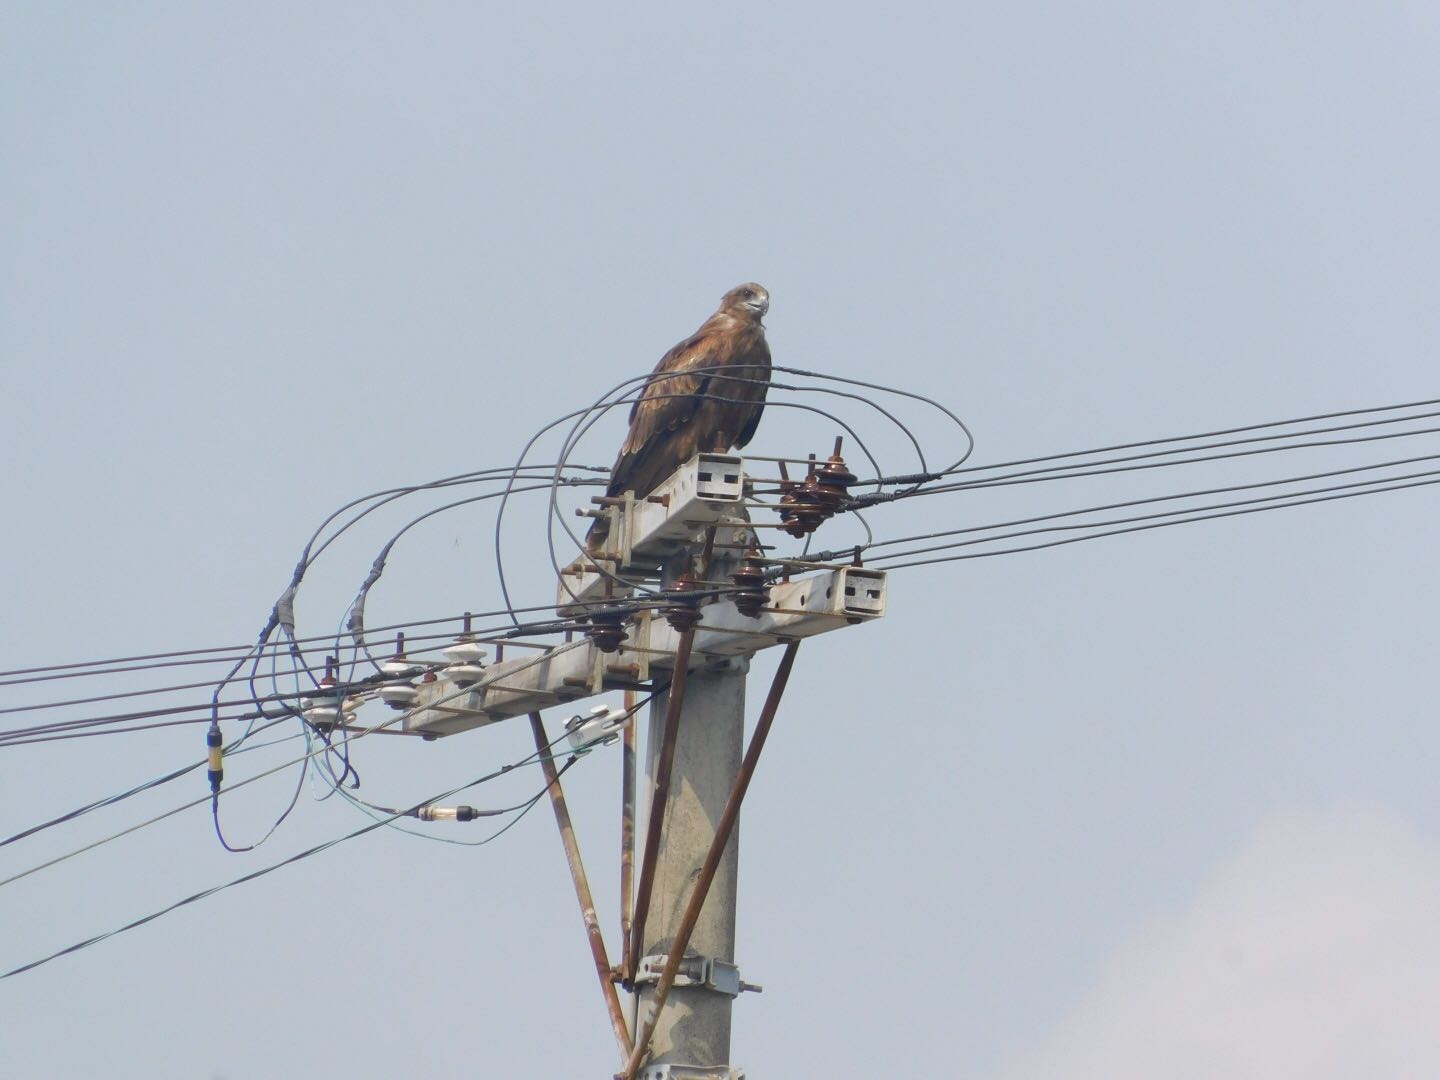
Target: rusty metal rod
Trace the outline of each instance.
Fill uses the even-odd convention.
[[[612,978],[611,968],[576,837],[550,749],[550,743],[539,712],[531,712],[529,716],[533,734],[575,889],[596,969],[622,1060],[626,1059],[631,1049],[630,1035]]]
[[[678,643],[656,767],[654,792],[652,796],[635,902],[630,947],[624,959],[623,977],[627,990],[633,983],[644,944],[644,932],[649,910],[665,809],[667,804],[679,723],[695,630],[692,625],[681,632]],[[717,528],[711,525],[706,531],[701,557],[700,576],[705,577],[711,565]]]
[[[635,838],[637,720],[635,716],[638,696],[634,690],[626,690],[624,698],[626,710],[630,718],[623,731],[621,760],[622,779],[621,860],[620,866],[621,920],[621,964],[627,964],[631,949],[634,904],[633,875]],[[628,980],[629,970],[620,972]]]
[[[682,632],[678,643],[655,773],[655,785],[651,802],[636,894],[629,951],[625,959],[624,977],[627,985],[632,984],[639,964],[655,875],[661,831],[669,790],[678,733],[678,728],[695,628],[691,626]]]
[[[715,875],[739,815],[740,809],[785,689],[799,644],[799,640],[788,643],[778,667],[749,745],[716,827],[710,846],[681,919],[665,965],[650,1003],[652,1011],[650,1021],[638,1035],[624,1070],[616,1076],[616,1080],[633,1080],[647,1051],[695,926],[699,918]],[[637,1032],[641,1031],[637,1011]]]

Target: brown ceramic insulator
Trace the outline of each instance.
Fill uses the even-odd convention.
[[[796,491],[799,485],[792,481],[785,480],[781,482],[781,496],[779,500],[779,517],[781,525],[788,534],[797,537],[804,536],[804,531],[795,531],[795,507],[799,504],[800,499]]]
[[[611,653],[618,651],[621,645],[629,637],[625,624],[628,612],[620,608],[605,608],[595,610],[589,613],[589,625],[586,630],[586,635],[602,652]]]
[[[848,488],[856,482],[857,477],[849,471],[838,451],[837,445],[837,452],[815,471],[809,480],[814,480],[814,486],[810,490],[813,498],[828,510],[832,514],[848,501]]]
[[[757,550],[753,545],[747,550],[746,557],[732,576],[732,580],[737,587],[737,591],[731,595],[737,610],[743,615],[750,618],[757,618],[768,601],[769,597],[765,582],[765,569]]]
[[[794,511],[794,522],[792,527],[786,530],[790,535],[798,537],[812,533],[830,516],[830,512],[807,492],[802,490],[800,499]]]
[[[674,629],[682,632],[700,623],[699,597],[693,595],[700,585],[691,575],[687,574],[678,579],[662,593],[668,603],[658,611]]]

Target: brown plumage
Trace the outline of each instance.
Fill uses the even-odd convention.
[[[673,347],[661,359],[631,411],[629,431],[611,473],[607,494],[615,497],[630,489],[638,496],[647,495],[697,452],[722,452],[749,444],[759,423],[770,376],[771,359],[762,322],[770,301],[766,288],[748,282],[726,292],[716,312],[691,336]],[[608,522],[603,517],[595,521],[587,538],[587,550],[597,551],[608,533]]]

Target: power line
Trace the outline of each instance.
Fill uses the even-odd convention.
[[[123,791],[98,799],[0,840],[0,848],[48,829],[77,819],[95,810],[111,806],[149,790],[154,789],[188,774],[206,765],[206,759],[202,758]],[[236,743],[224,750],[224,757],[277,744],[300,736],[292,735],[277,740],[246,746]],[[285,718],[278,718],[254,730],[256,734],[283,722]],[[80,736],[57,736],[63,738]]]
[[[1039,544],[989,551],[978,552],[904,562],[888,563],[877,568],[892,570],[970,559],[991,557],[1072,544],[1104,537],[1139,532],[1202,521],[1282,509],[1290,507],[1337,500],[1440,483],[1440,479],[1400,484],[1390,487],[1371,487],[1366,490],[1329,495],[1311,499],[1304,499],[1267,506],[1245,508],[1175,520],[1135,526],[1062,539]],[[897,553],[896,558],[901,558],[904,553]]]
[[[1087,467],[1081,469],[1079,465],[1061,466],[1004,476],[983,478],[959,484],[932,486],[918,490],[913,488],[907,492],[886,493],[883,497],[887,499],[905,497],[911,495],[934,494],[958,490],[968,490],[1017,483],[1093,475],[1109,472],[1129,471],[1129,469],[1158,467],[1175,464],[1188,464],[1194,462],[1284,450],[1362,442],[1434,433],[1439,429],[1423,429],[1416,431],[1396,432],[1354,439],[1324,440],[1317,442],[1294,442],[1294,438],[1304,438],[1319,432],[1328,432],[1373,426],[1377,424],[1403,423],[1436,415],[1440,413],[1420,413],[1355,424],[1337,425],[1327,428],[1282,435],[1257,436],[1253,439],[1234,440],[1228,443],[1218,443],[1207,446],[1182,448],[1176,450],[1154,451],[1108,461],[1084,463]],[[102,733],[82,730],[93,727],[112,727],[122,724],[128,725],[124,730],[135,731],[193,721],[168,721],[150,724],[135,724],[136,720],[152,720],[161,716],[182,716],[190,712],[199,712],[203,709],[208,709],[212,717],[219,717],[223,709],[242,707],[252,702],[258,706],[265,701],[294,701],[302,694],[299,690],[290,694],[280,693],[272,695],[252,694],[251,702],[221,702],[216,696],[206,705],[180,706],[164,709],[137,711],[56,724],[21,729],[0,733],[0,745],[23,745],[29,742],[50,741],[61,738],[86,737]],[[573,446],[576,435],[593,423],[596,416],[596,407],[587,410],[581,410],[568,416],[580,418],[580,424],[585,426],[573,429],[560,464],[554,465],[555,475],[551,477],[551,483],[516,489],[514,482],[517,478],[531,479],[531,474],[546,467],[540,466],[525,466],[522,462],[507,469],[487,470],[483,473],[463,474],[461,478],[450,478],[425,485],[420,485],[378,493],[388,498],[421,490],[439,488],[458,482],[473,482],[474,477],[489,476],[505,480],[506,488],[504,492],[497,492],[474,497],[478,499],[485,499],[520,491],[549,489],[551,493],[552,504],[557,483],[570,481],[596,483],[579,478],[560,476],[560,471],[567,467],[564,463],[564,458]],[[1384,406],[1368,409],[1347,410],[1282,421],[1276,421],[1185,436],[1131,443],[1116,444],[1091,451],[1081,451],[1066,455],[1053,455],[988,466],[978,466],[965,469],[951,468],[950,472],[973,472],[990,471],[1010,465],[1056,460],[1077,455],[1087,455],[1120,449],[1162,445],[1166,443],[1199,439],[1219,435],[1268,429],[1279,426],[1290,426],[1322,419],[1340,418],[1386,411],[1397,411],[1435,402],[1419,402],[1404,405]],[[14,714],[102,701],[161,694],[186,689],[215,687],[214,683],[207,681],[193,683],[179,684],[169,687],[139,689],[130,691],[21,706],[14,706],[0,709],[0,714]],[[1253,441],[1292,440],[1283,446],[1262,448],[1204,457],[1188,457],[1181,461],[1163,462],[1149,462],[1120,469],[1100,468],[1092,467],[1111,465],[1119,462],[1180,452],[1192,454],[1196,451],[1231,445],[1248,444]],[[362,607],[358,606],[353,609],[355,625],[351,630],[357,640],[350,644],[344,644],[332,635],[292,639],[291,656],[300,642],[326,642],[339,653],[352,652],[357,649],[368,649],[361,634],[360,627],[363,623]],[[42,668],[23,669],[5,674],[20,675],[30,674],[37,680],[76,677],[102,673],[94,670],[72,670],[88,666],[71,664]],[[377,564],[357,598],[357,604],[362,605],[365,592],[378,576],[376,570],[383,565],[384,559],[396,539],[417,522],[442,511],[475,499],[467,499],[431,510],[412,521],[393,537],[377,560]],[[279,643],[262,645],[252,646],[238,658],[241,663],[247,658],[253,659],[251,678],[252,685],[258,673],[256,666],[268,651],[271,657],[272,665],[271,679],[277,678],[273,667],[281,647]],[[985,526],[926,534],[916,537],[876,540],[872,538],[861,547],[867,549],[896,545],[916,539],[995,529],[1003,526]],[[530,608],[505,608],[488,614],[503,614],[516,623],[515,629],[530,632],[542,631],[555,625],[550,623],[541,626],[521,627],[515,617],[522,611],[548,610],[548,605],[538,605]],[[188,650],[183,652],[163,654],[147,654],[137,657],[108,661],[90,662],[94,664],[113,664],[133,660],[149,661],[160,658],[188,656],[217,650]],[[1168,495],[1156,497],[1152,500],[1131,500],[1127,502],[1108,504],[1100,509],[1140,504],[1145,502],[1170,500],[1190,496],[1186,495]],[[1060,517],[1077,515],[1088,511],[1067,511],[1058,514],[1037,516],[1006,524],[1031,523]],[[1254,484],[1233,485],[1229,488],[1208,489],[1212,492],[1233,490],[1287,483],[1300,478],[1282,481],[1261,481]],[[233,651],[227,649],[228,656],[183,660],[178,663],[211,663],[237,659]],[[1352,470],[1333,470],[1328,473],[1314,473],[1311,477],[1323,476],[1383,467],[1390,463],[1362,466]],[[344,509],[378,496],[368,496],[360,500],[354,500],[328,518],[327,523],[334,520]],[[372,633],[380,633],[387,629],[419,626],[421,621],[398,624],[394,627],[376,628]],[[914,437],[897,419],[882,409],[882,413],[904,430],[914,443]],[[446,640],[449,635],[437,634],[417,639],[422,641]],[[962,422],[947,410],[947,414],[969,435]],[[107,673],[121,673],[125,668],[108,668]],[[441,620],[425,620],[426,623],[454,621],[453,617]],[[32,680],[24,678],[12,678],[10,684]],[[1400,460],[1405,461],[1426,460],[1425,456]],[[860,384],[853,380],[839,380],[872,387],[879,384]],[[851,508],[863,503],[867,497],[862,496]],[[943,408],[929,399],[921,399],[938,408]],[[34,675],[41,672],[64,672],[59,674]],[[891,559],[904,557],[907,553],[896,553]],[[312,538],[312,543],[324,529],[324,525]],[[253,718],[264,713],[246,715],[242,718]],[[577,468],[601,471],[593,467],[581,466]],[[164,665],[146,663],[146,667],[156,667]],[[307,548],[306,560],[313,561]],[[228,677],[220,683],[221,688],[229,681]],[[612,407],[616,402],[609,402],[604,408]],[[796,369],[800,374],[813,374]],[[231,675],[238,672],[238,665]],[[553,534],[550,542],[553,549]],[[429,650],[421,649],[422,653]]]
[[[0,888],[138,831],[184,811],[211,802],[212,795],[206,794],[107,836],[103,837],[0,880]],[[304,764],[327,749],[323,746],[222,788],[219,794],[227,795],[291,767]],[[506,672],[507,677],[517,672],[542,663],[587,642],[582,639],[555,648],[530,659]],[[414,714],[414,710],[407,710],[391,717],[376,726],[366,728],[350,736],[348,742],[354,743],[367,736],[391,728]],[[442,696],[430,703],[431,707],[456,699],[488,684],[485,679]]]
[[[966,434],[968,448],[958,463],[939,472],[884,479],[896,482],[913,482],[921,477],[929,479],[952,475],[992,472],[997,469],[1185,441],[1195,440],[1326,420],[1408,409],[1440,404],[1440,399],[1429,399],[1398,404],[1343,410],[1214,430],[1200,433],[1108,445],[1091,449],[1025,458],[982,466],[959,467],[973,451],[973,436],[960,418],[933,399],[897,388],[800,369],[776,366],[774,370],[882,391],[919,401],[942,412]],[[252,655],[256,646],[235,645],[144,654],[102,660],[0,671],[0,686],[45,679],[119,673],[119,670],[101,671],[81,670],[106,665],[146,663],[145,668],[166,666],[145,661],[176,661],[176,665],[232,662]],[[527,465],[522,462],[514,466],[484,470],[400,488],[387,489],[353,500],[331,515],[311,539],[313,544],[327,524],[345,510],[361,503],[488,479],[510,485],[521,479],[547,479],[553,484],[559,482],[552,471],[549,477],[542,476],[546,471],[566,469],[601,474],[609,471],[599,466],[573,465],[564,461],[551,465]],[[437,619],[417,620],[369,629],[369,633],[378,634],[459,621],[459,616],[448,616]],[[925,488],[914,494],[933,493],[989,485],[1002,478],[981,478],[974,482]],[[587,416],[607,403],[608,393],[589,408],[572,413],[540,430],[540,434],[564,420]],[[497,616],[546,609],[548,604],[525,609],[508,605],[479,617]],[[298,645],[335,641],[334,635],[317,635],[295,639]],[[909,497],[910,492],[893,492],[877,498],[860,496],[861,503]],[[640,376],[617,385],[621,388],[644,383],[650,376]],[[1095,475],[1090,472],[1076,473],[1083,463],[1068,467],[1068,475]],[[1374,423],[1398,423],[1415,417],[1386,419]],[[1298,432],[1290,435],[1298,438],[1312,433]],[[1186,452],[1205,449],[1191,446]],[[308,562],[319,556],[307,555]],[[51,674],[68,671],[69,675]],[[41,676],[33,680],[24,676]]]
[[[322,756],[318,759],[320,769],[327,773],[331,783],[332,791],[361,812],[372,818],[376,815],[392,815],[398,812],[395,808],[376,805],[358,797],[346,789],[334,775],[326,757]],[[486,842],[461,840],[418,831],[392,821],[388,823],[394,830],[417,838],[460,846],[477,846]],[[641,698],[625,710],[626,722],[632,722],[636,714],[653,700],[653,693]],[[546,745],[547,752],[569,735],[565,732]]]
[[[189,649],[0,671],[0,677],[23,676],[28,674],[74,671],[78,677],[91,674],[77,669],[99,666],[197,656],[210,653],[223,653],[227,655],[191,661],[195,663],[222,663],[250,657],[254,650],[254,644]],[[461,622],[464,616],[457,614],[437,618],[413,620],[372,628],[371,633],[377,634]],[[542,604],[523,607],[496,609],[471,613],[473,618],[490,618],[550,610],[554,605]],[[332,633],[298,638],[301,643],[321,643],[335,640]],[[438,640],[452,635],[432,635],[427,638],[417,637],[411,640]],[[40,680],[14,679],[1,685]],[[505,624],[497,633],[511,630],[511,624]],[[113,674],[120,671],[94,673]],[[155,667],[171,666],[158,663]]]
[[[1185,435],[1114,444],[1090,449],[1045,455],[965,468],[951,468],[946,474],[951,475],[977,472],[1122,450],[1229,435],[1331,419],[1413,408],[1421,408],[1440,404],[1440,398],[1404,403],[1316,414],[1303,417],[1264,422]],[[1377,421],[1377,423],[1402,422],[1397,420]]]
[[[298,690],[291,693],[282,692],[220,702],[211,701],[178,708],[140,711],[96,718],[84,723],[143,718],[179,712],[249,704],[259,701],[283,701],[311,695],[315,690]],[[484,640],[513,639],[527,634],[542,635],[576,628],[575,619],[552,618],[544,621],[521,624],[518,628],[505,624],[477,628],[471,633]],[[144,696],[190,688],[214,688],[217,684],[212,680],[190,684],[177,684],[162,688],[146,688],[83,699],[49,702],[5,709],[1,713],[20,713],[84,703],[88,701],[118,700],[129,697]],[[443,646],[438,644],[412,649],[408,647],[417,642],[454,643],[455,633],[412,636],[406,639],[407,649],[413,658],[440,650]],[[331,643],[332,649],[343,653],[359,648],[354,644],[335,643],[334,635],[316,639]],[[551,611],[554,604],[542,604],[519,609],[520,612]],[[271,653],[288,656],[289,652],[271,644],[260,657]],[[0,732],[0,741],[13,732]],[[462,621],[462,615],[444,621]],[[443,662],[435,661],[435,666],[443,666]],[[378,630],[394,629],[396,627],[383,627]],[[413,624],[396,624],[401,628]]]
[[[879,412],[905,434],[915,449],[922,469],[927,469],[923,451],[908,426],[874,401],[874,394],[890,394],[922,403],[939,412],[965,434],[966,449],[950,468],[956,468],[973,453],[975,442],[968,428],[956,414],[932,398],[895,387],[796,368],[773,365],[768,370],[868,389],[873,392],[869,397],[828,388],[776,383],[769,377],[763,380],[727,375],[728,382],[754,384],[765,382],[770,390],[824,393],[857,401]],[[569,421],[574,421],[558,455],[562,465],[556,466],[557,474],[580,440],[604,414],[622,404],[633,404],[635,399],[624,396],[630,390],[659,383],[683,374],[661,372],[635,376],[618,383],[586,408],[573,411],[545,425],[531,436],[522,448],[515,467],[521,468],[533,447],[543,435]],[[502,599],[510,604],[509,588],[504,566],[502,530],[509,492],[498,509],[494,530],[497,573]],[[772,400],[767,394],[766,406],[798,408],[827,417],[843,427],[879,472],[879,466],[854,428],[833,414],[812,406]],[[578,545],[579,541],[559,513],[552,489],[550,508],[552,525],[558,521],[563,531]],[[547,527],[552,564],[556,563],[553,534]],[[717,395],[703,394],[706,398],[719,401],[731,400]],[[646,587],[637,583],[623,583],[642,590]]]
[[[976,490],[1024,484],[1171,467],[1296,450],[1364,443],[1439,433],[1438,427],[1350,438],[1301,442],[1164,461],[1154,461],[1108,468],[1077,467],[1060,470],[1036,470],[992,478],[919,488],[908,493],[885,493],[859,496],[845,509],[856,510],[878,503],[926,495]],[[1193,447],[1181,450],[1135,455],[1093,463],[1097,465],[1107,465],[1178,452],[1188,453],[1213,447]],[[1239,444],[1216,443],[1214,447]],[[1242,443],[1262,440],[1241,440]]]
[[[130,734],[165,728],[211,723],[209,715],[204,716],[145,724],[129,724],[123,727],[106,730],[67,730],[54,734],[40,733],[47,729],[23,729],[14,737],[7,737],[0,741],[0,748],[5,748],[77,739]],[[261,719],[273,715],[261,712],[222,715],[221,721]],[[287,714],[274,719],[283,720],[291,717]]]
[[[1064,525],[1054,525],[922,548],[899,552],[881,558],[900,559],[920,554],[988,543],[1042,533],[1102,528],[1106,526],[1202,512],[1277,501],[1296,499],[1302,496],[1356,488],[1372,488],[1377,485],[1404,480],[1440,475],[1440,470],[1430,470],[1401,476],[1358,481],[1353,483],[1327,486],[1298,492],[1273,494],[1203,507],[1191,507],[1101,521]],[[1281,508],[1292,503],[1287,501],[1271,508]],[[1367,489],[1354,494],[1371,493]]]
[[[352,501],[331,515],[312,536],[289,587],[272,612],[272,620],[255,645],[147,654],[116,659],[0,672],[9,681],[0,681],[0,686],[109,674],[123,674],[158,668],[234,662],[235,666],[219,686],[211,703],[68,721],[0,734],[0,745],[21,745],[25,743],[119,733],[86,729],[130,724],[126,732],[206,721],[209,717],[169,720],[137,725],[132,721],[208,710],[215,715],[222,709],[257,707],[266,702],[295,702],[314,691],[283,693],[278,690],[272,696],[253,693],[250,699],[219,702],[218,694],[251,659],[250,685],[254,691],[260,665],[269,653],[272,681],[280,677],[277,667],[285,642],[269,640],[277,625],[285,631],[289,646],[287,656],[298,662],[292,671],[284,673],[287,678],[307,670],[300,643],[331,644],[337,655],[348,653],[354,662],[360,651],[369,651],[364,641],[363,612],[365,595],[378,578],[396,541],[419,522],[457,507],[485,499],[501,499],[501,511],[510,494],[549,491],[550,519],[559,515],[556,494],[560,486],[604,483],[590,478],[561,476],[562,469],[575,468],[603,472],[607,470],[567,465],[564,460],[604,412],[625,401],[607,401],[604,396],[592,408],[575,412],[543,429],[537,436],[568,420],[575,420],[559,463],[551,476],[531,475],[551,466],[526,466],[522,462],[508,469],[485,470],[505,489],[443,504],[413,518],[390,538],[378,556],[351,609],[353,644],[342,646],[337,634],[300,638],[293,633],[293,626],[273,616],[286,602],[293,602],[294,592],[305,571],[336,538],[358,520],[394,498],[424,490],[435,490],[480,480],[455,478],[380,493]],[[960,426],[969,441],[965,453],[956,464],[936,474],[927,470],[923,448],[907,426],[883,408],[874,406],[903,432],[914,446],[923,472],[912,477],[882,478],[873,483],[909,483],[909,490],[884,492],[873,501],[887,501],[915,496],[986,488],[1187,464],[1293,450],[1362,443],[1438,433],[1440,428],[1398,431],[1360,437],[1310,441],[1316,435],[1413,422],[1440,415],[1430,412],[1272,435],[1261,435],[1198,446],[1156,450],[1098,461],[1078,462],[998,476],[983,475],[1027,465],[1218,437],[1273,428],[1436,404],[1439,400],[1340,412],[1165,439],[1113,445],[1096,449],[967,468],[960,467],[973,451],[974,440],[961,420],[928,398],[892,391],[936,405]],[[1189,507],[1109,520],[1056,525],[901,551],[880,557],[876,564],[886,570],[1022,552],[1146,530],[1403,489],[1440,483],[1440,479],[1421,479],[1440,475],[1440,469],[1295,492],[1282,493],[1200,507]],[[1322,478],[1389,468],[1413,462],[1436,460],[1440,455],[1429,455],[1292,477],[1126,501],[1032,517],[988,526],[976,526],[891,539],[871,540],[860,547],[869,550],[979,532],[985,532],[1140,505],[1298,483]],[[344,773],[337,779],[329,768],[333,787],[345,797],[385,815],[383,819],[254,873],[184,899],[156,913],[1,975],[7,978],[150,921],[180,907],[269,872],[385,825],[393,826],[396,818],[410,815],[414,810],[392,811],[354,798],[343,788]],[[0,842],[0,847],[167,783],[198,768],[200,761],[31,827]],[[0,714],[19,713],[215,686],[214,680],[1,709]],[[507,605],[480,617],[505,617],[512,621],[489,634],[547,633],[575,627],[574,620],[557,620],[521,625],[519,614],[551,610],[552,604],[525,608],[509,607],[507,594]],[[957,552],[963,547],[987,545],[1024,536],[1061,531],[1084,531],[1082,535],[1011,548],[951,554],[944,557],[918,559],[914,556],[943,552]],[[206,796],[0,882],[4,885],[206,801],[217,802]],[[334,748],[320,745],[299,758],[223,789],[225,794],[296,764],[303,765],[317,756],[329,767],[326,757]],[[838,416],[824,410],[791,402],[774,402],[776,406],[802,409],[823,416],[845,428],[867,456],[870,452],[853,428]],[[320,543],[324,531],[346,511],[376,497],[385,500],[363,510]],[[371,634],[456,622],[458,615],[441,619],[410,622],[370,630]],[[224,719],[267,719],[267,728],[286,719],[262,711],[234,716],[227,714]],[[776,384],[776,388],[829,393],[864,402],[859,395],[819,388]],[[392,725],[404,717],[397,717],[377,727],[365,729],[341,742],[342,751],[348,752],[349,742]],[[974,480],[922,487],[923,483],[939,477],[975,474]],[[516,767],[512,765],[427,801],[434,802]],[[642,599],[621,601],[631,611],[653,606],[653,601]],[[373,690],[375,684],[351,684],[331,689],[330,693],[358,689]],[[1204,451],[1243,446],[1249,449],[1205,456],[1195,456]],[[534,799],[499,812],[521,811],[521,817],[534,803]],[[880,390],[893,389],[842,378],[838,381]],[[1178,455],[1188,455],[1179,460],[1149,461],[1144,464],[1125,464]],[[496,519],[497,554],[500,546],[500,515]],[[555,558],[553,530],[548,530],[553,563]],[[860,509],[867,497],[862,495],[849,509]],[[438,634],[412,640],[440,640],[448,635]],[[537,663],[554,655],[553,650],[536,658]],[[877,459],[869,457],[878,475],[881,471]],[[128,663],[139,665],[131,668],[114,666]],[[798,369],[778,369],[813,375]],[[1255,446],[1273,442],[1281,445]],[[472,478],[481,474],[462,474]]]
[[[40,727],[14,730],[0,734],[0,745],[21,745],[29,741],[52,741],[62,731],[73,731],[80,728],[128,723],[132,726],[126,730],[142,730],[145,726],[133,724],[134,720],[151,719],[160,716],[171,716],[208,709],[212,712],[218,708],[244,706],[245,702],[222,703],[213,700],[207,705],[199,703],[193,706],[178,706],[174,708],[140,711]],[[1109,504],[1091,509],[1096,510],[1183,498],[1196,494],[1213,493],[1295,482],[1300,480],[1387,467],[1394,464],[1433,459],[1436,455],[1423,455],[1389,462],[1309,474],[1304,477],[1294,477],[1283,480],[1257,482],[1180,495],[1169,495]],[[0,709],[0,714],[17,713],[90,702],[164,693],[171,690],[213,686],[210,682],[178,685],[166,688],[150,688],[92,697]],[[952,530],[912,537],[873,541],[861,546],[867,549],[893,545],[917,539],[994,529],[1003,526],[995,525]],[[293,694],[256,695],[251,699],[256,705],[267,701],[294,701],[300,696],[298,692]],[[1089,511],[1068,511],[1053,515],[1042,515],[1005,524],[1018,524],[1080,514]],[[1375,438],[1388,438],[1427,432],[1401,432],[1378,436],[1365,437],[1359,440],[1335,440],[1336,442],[1369,441]],[[430,635],[425,640],[437,639],[447,640],[447,635]],[[1269,447],[1256,452],[1264,452],[1294,447]],[[546,608],[538,605],[525,610],[541,610]],[[921,494],[945,490],[931,488]],[[816,558],[833,557],[834,553],[827,553]],[[1178,464],[1182,462],[1156,464]]]
[[[1318,472],[1272,480],[1259,481],[1109,503],[1017,519],[986,525],[970,526],[875,541],[862,546],[867,553],[879,548],[943,537],[976,533],[1110,510],[1256,489],[1264,487],[1281,486],[1381,469],[1388,469],[1415,463],[1440,460],[1440,453],[1392,460],[1374,464]],[[855,551],[853,547],[841,550],[819,552],[812,558],[821,562],[847,558]],[[1401,477],[1379,478],[1375,482]]]
[[[54,960],[80,951],[118,935],[143,926],[188,905],[201,901],[227,889],[252,881],[380,828],[397,818],[414,814],[420,809],[505,774],[517,766],[507,765],[501,769],[444,792],[384,819],[370,823],[342,836],[311,847],[275,863],[226,882],[190,895],[163,908],[111,930],[91,937],[0,974],[0,979],[6,979],[35,969]],[[549,788],[549,784],[533,797],[502,812],[519,812],[516,817],[488,837],[483,842],[493,841],[517,824],[544,795]],[[559,771],[562,776],[579,758],[573,755]]]

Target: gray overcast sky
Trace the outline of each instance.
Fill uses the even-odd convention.
[[[4,668],[252,640],[312,529],[341,502],[381,488],[507,463],[540,425],[649,367],[741,279],[768,285],[776,362],[892,383],[940,398],[974,426],[978,463],[1436,396],[1440,19],[1431,5],[766,5],[606,9],[576,5],[74,5],[0,4],[0,363],[5,386]],[[807,644],[743,818],[739,963],[767,991],[737,1003],[734,1058],[756,1076],[1058,1078],[1435,1076],[1440,1070],[1440,834],[1433,711],[1436,495],[1423,489],[894,574],[888,619]],[[616,1064],[552,823],[540,812],[481,849],[374,834],[0,985],[1,1072],[15,1077],[608,1076]],[[357,827],[365,819],[307,783],[293,817],[253,855],[225,855],[198,809],[0,890],[6,969]],[[1408,441],[927,499],[877,510],[871,523],[887,537],[1432,452]],[[0,834],[193,761],[203,728],[0,749]],[[370,604],[372,625],[497,607],[489,519],[478,509],[438,517],[403,541]],[[503,725],[445,741],[357,746],[363,795],[396,806],[523,755],[524,726]],[[300,600],[302,631],[333,631],[382,539],[407,519],[401,510],[329,551]],[[616,757],[591,755],[568,784],[608,921],[613,923]],[[0,877],[205,792],[190,778],[0,851]],[[527,503],[506,527],[519,604],[548,599],[542,507]],[[225,821],[238,842],[259,837],[293,790],[289,774],[236,793]],[[14,704],[179,682],[184,670],[0,690]],[[794,455],[821,447],[831,428],[771,412],[754,450]],[[616,417],[584,443],[579,460],[607,465],[621,429]],[[497,806],[538,788],[530,774],[471,799]],[[919,410],[918,433],[941,459],[956,442]],[[751,686],[753,716],[775,658],[763,658]]]

